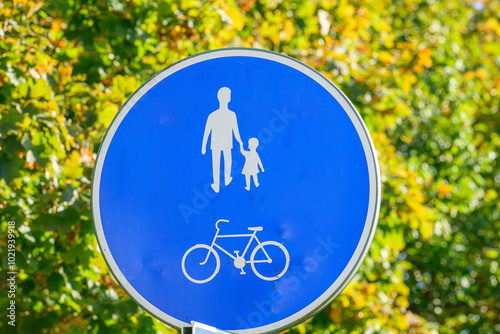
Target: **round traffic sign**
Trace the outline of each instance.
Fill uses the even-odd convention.
[[[184,59],[161,71],[137,90],[123,106],[111,124],[101,145],[95,167],[92,188],[92,207],[96,234],[103,255],[116,279],[130,296],[154,316],[178,328],[186,326],[195,321],[238,333],[257,333],[279,331],[292,327],[318,312],[338,295],[353,277],[365,257],[374,234],[380,205],[380,180],[376,154],[366,126],[350,101],[334,84],[312,68],[290,57],[264,50],[232,48],[207,52]]]

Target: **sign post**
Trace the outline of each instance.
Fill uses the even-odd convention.
[[[345,287],[357,271],[367,253],[375,232],[380,204],[380,177],[374,146],[364,123],[351,102],[334,84],[310,67],[292,58],[265,50],[232,48],[207,52],[190,57],[174,64],[157,74],[137,90],[123,106],[108,129],[97,158],[92,185],[92,208],[96,233],[100,248],[113,274],[127,293],[152,315],[177,328],[188,327],[193,320],[226,331],[241,333],[258,333],[283,331],[304,321],[329,304]]]

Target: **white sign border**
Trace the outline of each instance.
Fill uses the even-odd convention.
[[[158,83],[174,73],[197,63],[213,59],[227,57],[252,57],[274,61],[293,68],[314,80],[330,93],[340,104],[346,112],[356,129],[362,143],[368,165],[370,190],[369,195],[369,203],[365,225],[358,245],[353,255],[342,273],[324,293],[313,302],[298,312],[284,319],[268,325],[242,330],[228,330],[240,334],[249,334],[275,332],[283,331],[301,323],[317,313],[332,301],[349,283],[360,267],[369,249],[375,233],[380,207],[381,197],[380,172],[375,148],[365,124],[352,103],[339,88],[323,75],[307,65],[293,58],[271,51],[249,48],[228,48],[204,52],[186,58],[173,64],[159,72],[139,88],[124,104],[113,120],[104,137],[98,153],[93,174],[91,199],[93,220],[98,243],[105,260],[116,279],[126,292],[140,305],[157,318],[178,329],[192,325],[179,320],[163,312],[148,301],[135,290],[125,277],[114,260],[107,243],[104,233],[100,214],[99,191],[102,171],[107,151],[116,131],[124,118],[137,101],[148,91]]]

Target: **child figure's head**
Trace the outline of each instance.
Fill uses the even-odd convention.
[[[258,139],[256,138],[250,138],[248,142],[248,145],[249,149],[254,150],[258,147],[259,143]]]

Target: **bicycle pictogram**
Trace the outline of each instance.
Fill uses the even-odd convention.
[[[241,234],[220,234],[219,222],[230,222],[224,219],[220,219],[215,223],[216,232],[211,244],[197,244],[187,250],[182,259],[182,270],[187,279],[194,283],[201,284],[209,282],[216,276],[220,269],[220,257],[217,251],[218,249],[233,259],[233,264],[236,268],[241,270],[240,274],[247,274],[244,270],[245,264],[250,264],[253,271],[257,277],[267,281],[277,280],[285,274],[288,268],[290,260],[289,254],[287,250],[281,243],[274,241],[267,241],[261,242],[257,236],[257,232],[262,231],[262,226],[246,228],[253,233]],[[235,250],[233,255],[216,242],[222,238],[250,238],[241,255],[239,250]],[[258,243],[252,251],[248,260],[245,258],[251,245],[254,240]],[[193,278],[199,274],[199,268],[207,269],[204,274],[208,278],[200,277]],[[194,258],[201,255],[203,261],[199,262]],[[208,261],[213,253],[214,260]],[[215,267],[213,268],[206,268],[205,265]],[[186,269],[186,262],[190,263]]]

